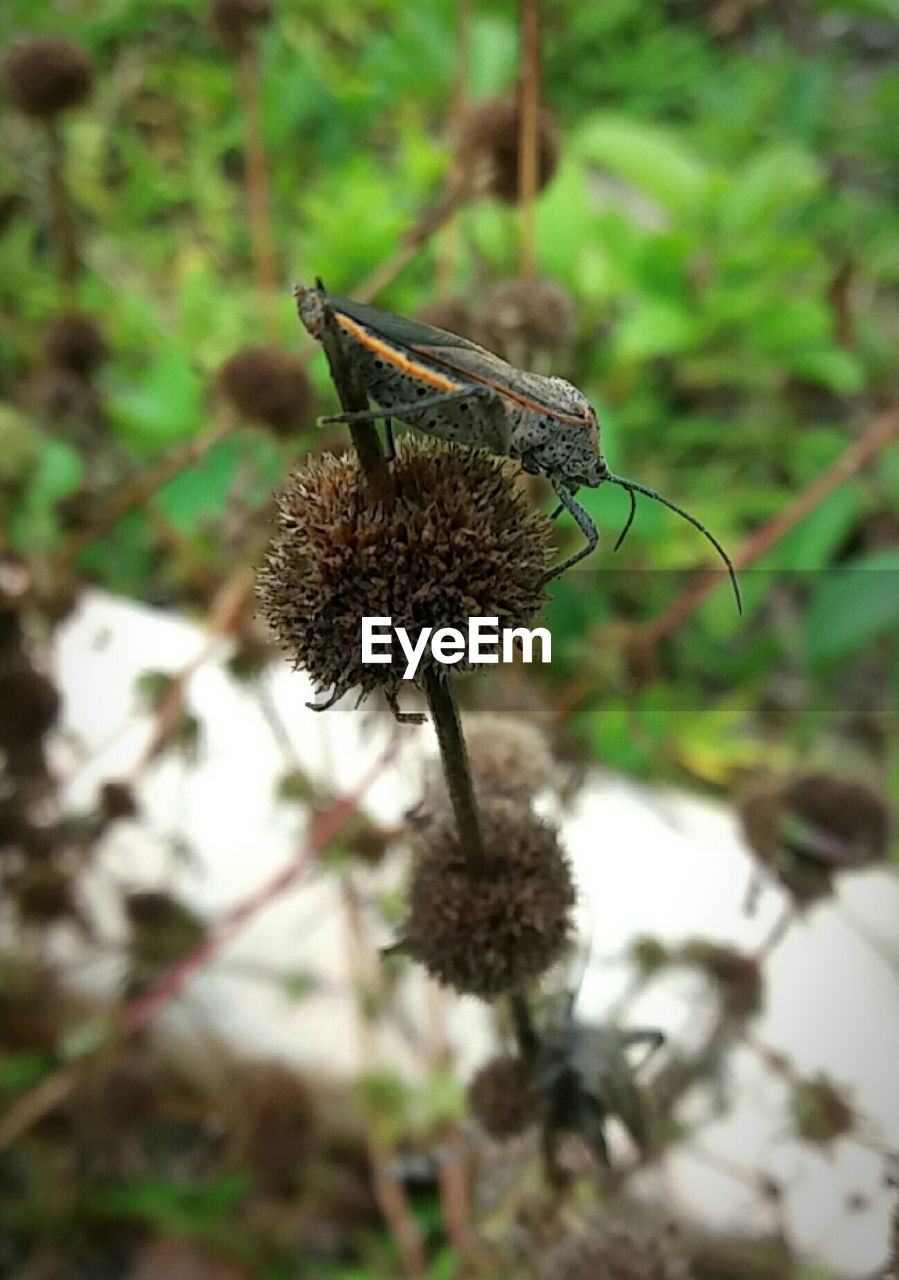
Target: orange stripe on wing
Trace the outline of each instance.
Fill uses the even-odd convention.
[[[507,386],[499,384],[487,377],[468,370],[457,370],[465,379],[489,386],[499,394],[525,407],[550,416],[560,423],[582,427],[590,421],[582,416],[565,414],[555,410],[547,405],[531,399],[523,394]],[[452,370],[459,368],[450,362],[429,354],[428,358]]]
[[[363,326],[348,318],[345,314],[337,313],[335,317],[339,325],[356,341],[399,370],[439,390],[453,392],[462,389],[466,383],[450,379],[409,358],[389,344],[376,337]]]

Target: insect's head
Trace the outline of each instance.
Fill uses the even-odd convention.
[[[298,284],[294,286],[293,293],[296,300],[298,313],[301,321],[311,336],[315,338],[319,337],[325,324],[326,298],[323,286],[319,279],[315,287],[311,287]]]

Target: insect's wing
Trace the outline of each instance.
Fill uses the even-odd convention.
[[[377,335],[398,345],[413,349],[428,348],[443,348],[466,349],[490,357],[491,353],[461,336],[439,328],[390,313],[368,305],[333,295],[328,295],[328,301],[336,312],[344,314],[363,325]]]

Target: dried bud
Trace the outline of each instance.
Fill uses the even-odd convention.
[[[416,318],[421,322],[461,336],[483,345],[483,339],[477,322],[468,299],[463,296],[457,297],[437,298],[423,305],[416,314]]]
[[[279,504],[279,525],[257,583],[262,612],[279,642],[309,674],[317,691],[333,689],[335,698],[355,686],[364,695],[379,687],[395,698],[407,664],[397,645],[391,664],[362,664],[361,619],[367,616],[390,616],[394,627],[404,626],[414,642],[423,627],[451,627],[466,633],[470,616],[497,617],[499,628],[529,625],[545,599],[539,580],[549,560],[549,522],[529,504],[515,482],[510,463],[493,455],[409,439],[401,443],[392,470],[396,498],[388,509],[372,503],[355,455],[310,457],[291,477]],[[438,664],[428,648],[415,678]]]
[[[649,1225],[611,1220],[602,1223],[587,1234],[576,1238],[563,1240],[548,1251],[542,1260],[538,1272],[540,1280],[689,1280],[690,1273],[684,1258],[681,1244],[673,1232]]]
[[[519,192],[520,111],[517,96],[510,94],[486,100],[471,107],[461,124],[457,148],[457,160],[459,168],[470,189],[476,192],[485,188],[504,201],[517,203]],[[559,137],[552,114],[544,107],[538,113],[538,144],[537,191],[542,190],[553,176],[559,160]]]
[[[480,326],[484,345],[512,363],[524,366],[530,364],[536,352],[557,352],[570,343],[573,331],[574,305],[570,294],[561,286],[550,280],[508,280],[494,286],[485,299],[480,314]]]
[[[464,729],[469,765],[476,791],[487,796],[500,796],[528,803],[551,782],[554,767],[544,735],[533,725],[515,716],[478,712],[464,716]],[[429,764],[426,776],[426,803],[435,797],[446,800],[445,778],[438,759]]]
[[[301,1166],[308,1158],[316,1127],[316,1099],[307,1081],[288,1067],[273,1062],[255,1064],[241,1073],[235,1087],[233,1125],[237,1157],[252,1175],[261,1191],[276,1196],[289,1196],[295,1193]]]
[[[462,993],[491,998],[512,992],[541,977],[562,955],[570,939],[575,892],[569,862],[559,844],[556,831],[524,807],[505,799],[483,797],[480,806],[484,853],[481,859],[461,845],[453,815],[444,811],[418,837],[409,891],[409,914],[403,932],[402,949],[425,966],[434,978]]]
[[[239,414],[248,420],[263,423],[279,434],[290,435],[310,420],[313,403],[313,391],[301,361],[294,355],[269,346],[246,346],[232,355],[221,368],[219,376],[223,390]]]
[[[629,951],[630,957],[642,977],[649,978],[660,972],[670,964],[672,957],[670,951],[661,940],[650,935],[640,935],[632,941]]]
[[[99,805],[102,815],[110,821],[134,817],[138,814],[138,806],[133,790],[126,782],[108,781],[101,786],[99,797]]]
[[[272,20],[273,8],[270,0],[214,0],[210,13],[210,22],[214,33],[225,50],[233,55],[243,50],[250,41],[256,28],[266,25]]]
[[[680,949],[680,958],[686,964],[700,969],[717,987],[726,1010],[735,1017],[750,1017],[761,1011],[763,996],[763,977],[759,964],[752,956],[744,955],[733,949],[701,939],[686,942]]]
[[[0,748],[11,756],[23,751],[27,752],[38,745],[56,722],[59,713],[60,699],[56,687],[46,676],[23,664],[0,671],[0,706],[3,710],[0,720]]]
[[[822,1074],[808,1080],[797,1080],[793,1085],[791,1104],[793,1119],[798,1136],[811,1144],[825,1146],[851,1131],[856,1121],[850,1104],[832,1083]]]
[[[51,364],[85,379],[93,374],[106,356],[107,350],[103,336],[94,320],[82,313],[70,312],[56,317],[48,327],[45,337],[45,351],[48,360]]]
[[[520,1057],[496,1056],[479,1069],[469,1085],[468,1096],[470,1110],[482,1128],[489,1136],[501,1140],[519,1135],[536,1122],[534,1085],[529,1067]]]
[[[3,64],[3,83],[5,95],[9,102],[24,113],[34,118],[49,119],[61,112],[81,104],[89,97],[92,79],[92,66],[88,55],[82,47],[73,41],[61,36],[48,35],[25,38],[13,43]]]

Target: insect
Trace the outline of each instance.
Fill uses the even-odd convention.
[[[600,537],[594,521],[575,498],[579,488],[611,483],[628,491],[631,504],[626,524],[615,545],[616,551],[628,533],[635,514],[637,493],[661,502],[694,526],[710,541],[727,566],[740,613],[743,606],[734,566],[721,544],[695,517],[653,490],[610,471],[601,450],[596,412],[581,392],[566,380],[516,369],[486,349],[458,335],[327,293],[320,279],[314,288],[295,286],[300,319],[313,337],[321,337],[330,311],[342,342],[378,411],[345,412],[320,419],[321,423],[385,421],[388,458],[393,456],[392,418],[435,437],[518,459],[526,472],[547,478],[560,501],[552,519],[567,509],[584,535],[586,543],[545,575],[544,584],[557,578],[595,550]]]

